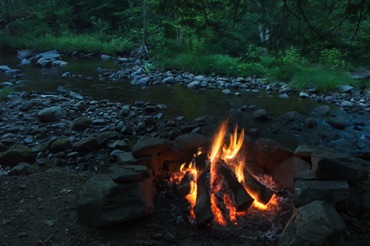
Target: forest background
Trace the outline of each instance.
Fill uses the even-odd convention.
[[[370,60],[370,2],[365,0],[202,0],[108,0],[102,1],[80,0],[51,0],[47,1],[29,0],[2,0],[0,7],[0,48],[2,52],[12,51],[23,48],[42,50],[56,49],[63,52],[79,51],[117,55],[127,55],[135,50],[145,57],[142,64],[148,71],[155,69],[165,70],[174,69],[197,73],[227,76],[250,76],[265,77],[270,81],[283,81],[298,89],[314,87],[324,90],[333,90],[337,84],[349,84],[367,89],[370,85],[369,80],[356,81],[350,78],[348,71],[356,69],[366,69]]]

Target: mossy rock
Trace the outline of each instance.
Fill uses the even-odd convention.
[[[67,149],[72,147],[72,144],[70,140],[65,138],[61,139],[58,139],[53,142],[52,143],[50,146],[50,152],[55,153],[65,151]]]
[[[31,160],[33,156],[32,154],[32,150],[28,147],[23,145],[14,145],[0,156],[0,165],[13,167],[20,163],[21,162],[26,162]]]
[[[71,122],[70,127],[75,130],[84,130],[91,126],[91,120],[87,117],[80,117],[78,118],[77,118]]]

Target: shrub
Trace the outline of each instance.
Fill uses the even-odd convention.
[[[353,80],[349,76],[349,75],[344,72],[339,72],[327,69],[317,68],[313,67],[311,68],[303,69],[299,72],[295,74],[290,83],[290,86],[296,89],[300,90],[304,89],[308,87],[313,87],[319,89],[323,91],[335,91],[338,85],[345,85],[352,84]]]

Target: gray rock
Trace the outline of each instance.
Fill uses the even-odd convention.
[[[347,93],[352,91],[353,87],[348,85],[338,85],[337,87],[339,90],[340,91],[344,93]]]
[[[302,207],[297,210],[288,223],[285,228],[279,242],[279,246],[297,246],[320,245],[343,245],[343,239],[345,234],[346,228],[344,221],[335,209],[327,203],[320,201],[316,201]]]
[[[294,178],[297,173],[310,170],[311,163],[307,162],[302,159],[294,156],[291,156],[274,167],[273,174],[273,178],[275,182],[278,186],[282,188],[286,188],[292,190],[294,189]]]
[[[163,85],[164,84],[175,84],[176,82],[175,78],[173,77],[168,77],[162,80]]]
[[[109,60],[112,58],[110,55],[109,55],[102,54],[100,58],[102,60],[106,60],[104,61]]]
[[[281,94],[278,96],[280,99],[289,99],[289,96],[285,93]]]
[[[76,143],[75,144],[74,146],[77,151],[81,153],[82,152],[90,152],[94,150],[98,147],[98,142],[96,138],[94,137],[89,137],[82,139]]]
[[[110,155],[113,160],[119,162],[119,164],[126,165],[136,165],[138,164],[138,160],[132,155],[132,152],[128,152],[121,150],[116,149],[118,150],[113,150]]]
[[[188,89],[195,89],[199,87],[200,86],[200,82],[198,81],[194,81],[187,84],[187,86]]]
[[[109,168],[112,172],[111,176],[113,180],[114,181],[118,183],[129,183],[133,182],[142,181],[149,178],[149,171],[147,167],[142,165],[116,165]]]
[[[40,111],[39,112],[37,116],[40,121],[45,123],[48,122],[53,122],[61,120],[64,116],[65,118],[66,112],[59,106],[54,106],[42,110]]]
[[[315,153],[332,152],[332,153],[336,152],[334,150],[324,146],[318,145],[310,145],[302,144],[304,145],[300,145],[295,149],[294,154],[295,156],[308,159],[311,159],[312,154]]]
[[[132,151],[131,150],[127,143],[125,141],[121,140],[108,140],[106,146],[111,149],[114,150],[122,150],[128,152]]]
[[[303,115],[295,111],[290,111],[288,112],[283,115],[279,117],[280,120],[292,122],[299,122],[304,120],[306,118]]]
[[[23,162],[21,162],[15,166],[9,171],[8,175],[12,175],[17,176],[22,175],[26,175],[30,174],[30,172],[29,170],[31,166],[29,163]]]
[[[153,198],[155,189],[151,180],[146,178],[144,181],[127,183],[120,183],[114,182],[109,174],[94,175],[85,186],[77,203],[77,209],[78,221],[84,225],[100,227],[106,227],[129,222],[145,217],[153,213],[154,209],[154,205]]]
[[[64,66],[68,65],[68,63],[64,61],[60,60],[55,60],[51,62],[51,65],[54,66]]]
[[[26,162],[31,160],[32,158],[32,151],[29,147],[21,145],[15,145],[1,155],[0,156],[0,165],[13,167],[20,163],[21,162]]]
[[[368,189],[364,191],[362,195],[362,206],[367,214],[370,215],[370,189]]]
[[[300,207],[305,205],[316,200],[324,201],[340,209],[347,209],[350,196],[350,192],[348,183],[344,181],[329,181],[307,180],[296,180],[295,184],[294,193],[294,202],[296,207]]]
[[[338,105],[341,107],[352,107],[353,105],[353,103],[349,101],[343,100],[345,101],[343,101]]]
[[[299,97],[302,98],[308,98],[309,96],[309,94],[305,92],[301,91],[299,94]]]
[[[208,141],[207,137],[201,134],[195,133],[189,133],[178,136],[175,140],[175,143],[177,147],[181,150],[190,150],[195,149],[199,147],[203,146],[208,143]]]
[[[61,139],[58,139],[52,142],[52,144],[50,146],[50,152],[55,153],[62,151],[64,151],[72,147],[72,144],[70,140],[65,138]]]
[[[304,126],[308,128],[313,128],[317,126],[318,124],[317,120],[313,118],[306,118],[304,122]]]
[[[317,179],[324,180],[339,180],[352,181],[367,180],[369,172],[370,163],[358,158],[347,155],[349,154],[341,153],[323,152],[321,153],[316,153],[312,154],[311,158],[312,168],[314,172]]]
[[[111,140],[115,140],[120,138],[121,135],[116,132],[112,131],[107,131],[100,133],[97,137],[98,145],[103,145],[108,142],[107,141]]]
[[[91,123],[91,120],[87,117],[81,117],[77,118],[70,123],[70,127],[75,130],[84,130],[90,127]]]
[[[267,121],[269,118],[265,109],[258,109],[260,110],[256,110],[253,114],[254,119],[258,121]]]
[[[287,148],[287,147],[276,141],[271,139],[263,138],[259,138],[255,143],[253,149],[255,156],[256,159],[261,166],[271,171],[273,171],[277,165],[278,164],[285,160],[293,155],[292,151]]]
[[[328,117],[327,123],[332,126],[332,127],[336,129],[343,130],[348,124],[347,120],[341,117],[330,117],[329,119]]]
[[[136,157],[148,156],[162,152],[170,150],[174,145],[174,143],[170,141],[156,138],[152,137],[141,137],[136,143],[132,152],[133,156]]]
[[[315,108],[314,111],[316,113],[321,116],[328,116],[330,113],[330,107],[326,105],[324,106],[320,106]]]
[[[135,84],[135,85],[139,85],[144,86],[149,84],[150,78],[148,77],[145,77],[138,79],[136,83]]]
[[[231,95],[231,90],[229,89],[225,89],[221,91],[223,92],[222,93],[226,95]]]

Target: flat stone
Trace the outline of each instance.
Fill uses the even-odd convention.
[[[197,148],[203,146],[208,143],[208,141],[207,137],[201,134],[195,133],[188,133],[179,136],[175,139],[175,143],[177,147],[182,150],[187,150]]]
[[[97,136],[98,145],[102,145],[106,143],[107,141],[111,140],[118,139],[120,138],[120,134],[116,133],[118,132],[110,131],[106,131],[101,133]]]
[[[100,174],[92,177],[84,187],[78,200],[76,209],[78,217],[78,221],[82,224],[89,226],[106,227],[124,223],[128,223],[147,216],[154,212],[154,203],[153,198],[155,193],[155,189],[153,183],[150,179],[146,179],[140,182],[120,183],[114,182],[109,174]]]
[[[370,163],[359,158],[352,157],[345,153],[339,153],[324,152],[320,153],[314,153],[311,158],[312,168],[314,172],[317,179],[322,180],[339,180],[352,181],[367,180],[368,178]]]
[[[138,160],[132,155],[132,152],[128,152],[121,150],[118,149],[111,152],[111,157],[116,161],[123,165],[133,165],[138,164]]]
[[[114,181],[118,183],[126,183],[138,181],[142,181],[148,178],[149,178],[149,172],[147,167],[146,166],[138,165],[116,165],[109,168],[112,172],[111,176]]]
[[[293,156],[291,156],[277,165],[274,169],[273,172],[273,178],[275,182],[279,187],[283,188],[287,188],[291,190],[295,189],[294,188],[294,177],[297,173],[310,170],[310,168],[311,164],[308,162],[300,158]]]
[[[295,156],[303,158],[311,159],[312,154],[314,153],[333,152],[334,152],[334,150],[324,146],[318,145],[300,145],[295,149],[294,154]]]
[[[339,209],[347,209],[350,196],[349,186],[347,182],[343,181],[329,181],[307,180],[296,180],[295,184],[294,193],[294,202],[296,207],[300,207],[305,205],[316,200],[324,201],[334,206]]]
[[[76,143],[75,144],[74,146],[77,151],[80,152],[89,152],[95,150],[98,146],[98,142],[96,138],[94,137],[88,137],[83,139],[82,139]]]
[[[137,142],[131,154],[135,157],[149,156],[151,155],[170,150],[174,145],[174,143],[170,141],[162,139],[151,137],[141,137]]]

